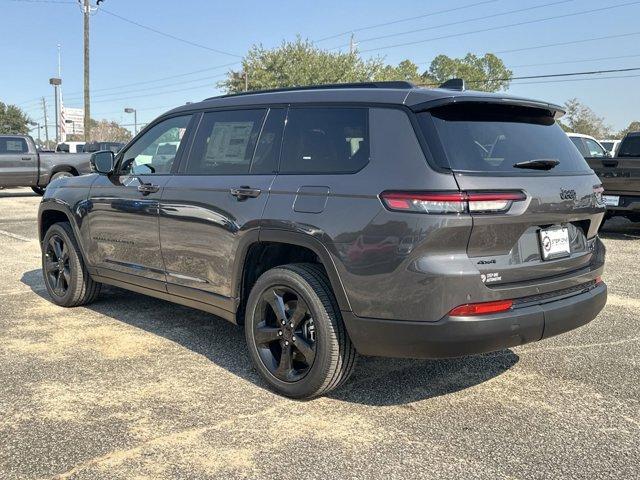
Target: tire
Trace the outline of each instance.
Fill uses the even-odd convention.
[[[72,177],[75,175],[73,173],[65,171],[55,173],[50,179],[50,183],[51,182],[60,178],[67,178]]]
[[[45,189],[40,187],[32,187],[30,188],[34,191],[33,192],[40,196],[43,196],[45,192]]]
[[[87,271],[70,224],[66,222],[62,222],[52,225],[46,232],[42,245],[42,269],[46,288],[54,303],[66,307],[74,307],[90,303],[95,300],[100,291],[101,284],[93,280]]]
[[[269,270],[260,276],[250,292],[247,304],[245,322],[245,335],[252,362],[264,380],[277,392],[291,398],[306,399],[322,395],[338,387],[348,379],[354,369],[356,353],[344,325],[341,314],[328,280],[320,267],[313,264],[289,264]],[[284,352],[291,353],[283,357]]]

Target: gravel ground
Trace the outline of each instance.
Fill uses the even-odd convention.
[[[261,478],[573,478],[639,478],[640,452],[640,226],[621,220],[608,223],[603,235],[609,254],[604,278],[610,289],[609,303],[598,318],[583,328],[555,338],[492,354],[445,361],[416,361],[363,358],[349,384],[327,397],[306,402],[291,401],[271,393],[251,368],[240,329],[211,315],[118,289],[107,289],[96,303],[86,308],[62,309],[49,302],[42,280],[36,229],[36,212],[39,199],[28,190],[0,191],[0,396],[0,478],[146,479]]]

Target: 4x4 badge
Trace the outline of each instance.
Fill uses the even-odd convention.
[[[561,188],[560,194],[560,198],[564,200],[575,200],[577,196],[576,191],[572,189],[565,189]]]

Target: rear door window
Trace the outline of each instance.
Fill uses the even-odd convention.
[[[618,151],[617,156],[620,157],[640,157],[640,135],[638,136],[627,137],[621,144]]]
[[[280,169],[280,173],[291,174],[336,174],[353,173],[364,167],[369,161],[369,141],[368,108],[311,108],[291,108],[288,114]]]
[[[22,138],[16,137],[8,137],[0,139],[0,154],[13,154],[28,153],[28,146],[26,140]]]
[[[422,129],[429,141],[438,140],[444,154],[436,160],[440,166],[458,171],[475,172],[498,172],[524,175],[541,172],[541,170],[517,168],[515,164],[539,160],[554,160],[560,163],[546,173],[586,172],[590,170],[586,162],[551,115],[543,110],[527,107],[496,105],[482,103],[470,104],[456,104],[439,107],[418,115]]]

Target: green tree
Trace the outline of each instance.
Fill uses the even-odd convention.
[[[464,58],[451,58],[445,55],[439,55],[433,59],[429,67],[424,73],[422,77],[423,82],[430,86],[436,86],[452,78],[463,78],[468,89],[491,92],[508,89],[513,72],[507,68],[502,60],[493,54],[486,54],[481,58],[469,52]]]
[[[625,137],[627,133],[632,132],[636,132],[640,131],[640,121],[632,121],[629,125],[629,126],[619,132],[615,135],[616,138],[621,139]]]
[[[355,53],[332,52],[317,48],[308,40],[304,40],[299,37],[294,41],[282,43],[278,48],[267,49],[260,45],[253,45],[242,61],[242,69],[229,71],[226,79],[218,84],[230,94],[245,91],[245,72],[248,90],[257,90],[318,84],[372,81],[383,75],[384,65],[381,59],[363,60]]]
[[[604,118],[597,115],[592,109],[580,102],[577,98],[569,99],[565,104],[566,114],[562,119],[562,123],[566,131],[584,134],[592,136],[596,138],[607,138],[610,134],[610,127],[605,124]]]
[[[419,69],[417,65],[409,60],[404,60],[395,67],[388,64],[375,73],[374,80],[379,81],[409,81],[418,84],[423,83],[423,78],[419,72]]]
[[[20,108],[14,105],[10,105],[0,102],[0,134],[28,134],[29,130],[29,122],[31,121],[27,114],[23,112]]]

